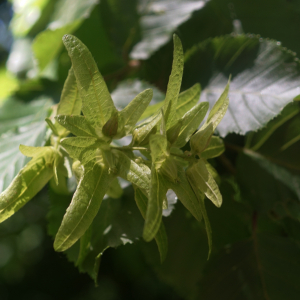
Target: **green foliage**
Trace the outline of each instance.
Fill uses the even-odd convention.
[[[6,64],[2,64],[0,77],[2,90],[0,99],[0,281],[10,283],[26,274],[40,273],[30,261],[41,257],[42,246],[47,245],[32,228],[40,229],[35,220],[43,218],[36,208],[43,205],[43,215],[48,208],[48,232],[54,240],[55,251],[64,251],[66,256],[80,271],[89,274],[100,288],[84,292],[83,298],[120,299],[173,299],[173,289],[180,299],[298,299],[300,196],[299,61],[295,54],[270,37],[280,39],[283,45],[299,52],[299,40],[293,29],[299,25],[299,8],[295,1],[229,1],[221,0],[199,1],[165,1],[65,0],[21,1],[13,0],[15,12],[11,25],[14,39]],[[82,299],[73,279],[63,271],[56,274],[50,288],[54,290],[59,276],[70,279],[73,288],[69,295],[73,299]],[[6,286],[0,290],[0,298],[7,299]],[[97,279],[101,259],[104,261],[100,279]],[[6,59],[5,49],[1,47],[0,59]],[[160,281],[147,285],[156,274]],[[116,251],[107,248],[128,245]],[[243,34],[243,30],[263,34]],[[116,277],[107,282],[108,273]],[[46,264],[41,268],[50,270]]]
[[[147,242],[156,239],[162,262],[165,258],[167,251],[167,238],[162,222],[162,214],[168,189],[173,189],[183,203],[199,221],[204,216],[211,249],[212,242],[210,226],[204,205],[204,194],[219,207],[222,201],[221,195],[212,176],[206,168],[204,160],[195,158],[208,146],[211,135],[227,109],[228,103],[227,97],[228,85],[219,100],[211,111],[206,122],[191,141],[192,152],[184,155],[179,148],[186,144],[203,119],[208,109],[207,103],[195,104],[200,91],[199,85],[195,85],[185,92],[179,95],[183,70],[183,52],[181,43],[178,37],[174,34],[174,60],[163,108],[136,127],[136,123],[147,108],[153,95],[152,90],[148,89],[138,95],[121,112],[117,111],[103,79],[89,50],[75,36],[65,35],[63,40],[72,62],[72,67],[65,83],[54,124],[48,117],[46,121],[52,132],[50,139],[52,146],[40,147],[19,146],[22,153],[33,158],[19,173],[14,181],[1,195],[1,221],[5,220],[28,201],[54,176],[57,186],[64,178],[58,177],[60,159],[68,154],[70,158],[78,162],[74,170],[79,183],[55,237],[54,246],[55,251],[64,251],[70,248],[80,239],[80,248],[77,264],[81,265],[89,251],[92,224],[101,206],[102,200],[106,193],[114,196],[114,189],[109,193],[112,184],[117,185],[116,178],[118,176],[131,182],[135,187],[136,204],[145,220],[143,237]],[[131,145],[120,147],[113,146],[111,140],[121,138],[129,134],[134,134]],[[150,155],[147,161],[135,155],[134,150],[147,151]],[[191,188],[185,177],[185,162],[190,164],[187,173]],[[200,190],[195,181],[194,176],[201,176]],[[102,252],[98,252],[94,258],[96,266]],[[198,134],[210,127],[209,135]],[[70,132],[77,137],[65,137]],[[79,115],[82,108],[83,116]],[[206,125],[209,120],[211,126]]]

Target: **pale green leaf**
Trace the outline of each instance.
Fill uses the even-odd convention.
[[[164,111],[167,129],[169,129],[175,123],[176,119],[176,115],[177,101],[180,90],[183,72],[184,59],[183,55],[183,51],[181,42],[178,36],[174,34],[173,37],[174,46],[173,59],[172,69],[167,88],[166,97],[164,101]]]
[[[199,203],[199,201],[189,183],[186,176],[185,170],[179,165],[177,165],[178,172],[177,176],[179,181],[175,182],[169,181],[169,187],[174,191],[178,198],[181,202],[198,221],[201,221],[202,217],[202,211],[201,206]]]
[[[198,199],[198,201],[201,211],[205,224],[206,231],[208,239],[209,250],[208,257],[209,258],[212,248],[212,232],[210,223],[205,206],[205,197],[204,193],[200,187],[199,184],[199,180],[198,182],[199,177],[197,176],[195,170],[194,172],[193,168],[188,168],[186,172],[186,175],[191,186]]]
[[[53,151],[54,152],[55,152],[54,148],[51,146],[41,147],[37,147],[22,145],[22,143],[19,147],[20,152],[24,155],[28,157],[37,157],[43,155],[44,155],[46,159],[49,156],[45,155]]]
[[[128,157],[126,154],[120,151],[114,150],[113,152],[117,158],[117,163],[116,167],[118,171],[118,176],[134,184],[140,188],[149,191],[150,185],[150,170],[146,165],[140,164],[143,166],[141,166]]]
[[[153,95],[153,91],[151,89],[147,89],[136,96],[120,113],[120,116],[123,117],[125,125],[125,132],[126,134],[130,133],[133,128],[136,124],[145,110],[148,106],[151,100]]]
[[[153,163],[161,163],[165,158],[167,154],[168,156],[167,147],[167,141],[166,136],[161,135],[159,134],[155,134],[150,137],[149,146],[150,146],[151,154],[152,159]]]
[[[108,120],[116,109],[112,100],[109,92],[103,78],[98,69],[97,65],[92,56],[92,55],[85,45],[78,39],[71,35],[64,35],[63,41],[71,58],[72,63],[78,86],[82,100],[82,109],[83,113],[89,122],[96,128],[101,128]]]
[[[220,207],[222,203],[222,196],[216,183],[213,177],[208,170],[204,161],[205,160],[199,159],[193,166],[189,168],[189,181],[193,183],[192,185],[203,192],[206,196],[209,199],[218,207]]]
[[[201,158],[208,159],[216,157],[221,155],[225,150],[225,148],[224,143],[222,139],[216,136],[212,136],[210,142],[208,146],[201,154]]]
[[[206,149],[209,144],[214,130],[213,129],[213,124],[211,123],[203,129],[202,128],[195,133],[191,138],[190,140],[190,144],[192,152],[200,156],[205,149]]]
[[[184,146],[189,140],[191,136],[198,128],[200,124],[204,118],[207,112],[209,106],[207,102],[204,102],[200,103],[195,106],[182,117],[182,126],[178,137],[175,143],[174,142],[174,147],[178,147],[180,148]]]
[[[165,199],[168,188],[165,183],[163,178],[156,169],[154,165],[151,169],[151,182],[149,194],[149,199],[146,212],[145,223],[143,234],[143,238],[148,242],[152,240],[156,235],[160,227],[162,220],[162,208],[163,200]]]
[[[53,171],[52,164],[54,157],[54,151],[49,150],[44,153],[44,155],[40,155],[30,161],[18,174],[11,183],[6,190],[3,191],[0,195],[0,222],[2,222],[11,216],[36,195],[45,185],[49,181],[53,175]]]
[[[48,118],[45,119],[45,120],[49,127],[52,131],[53,134],[57,136],[59,135],[57,129],[50,119]]]
[[[76,80],[76,79],[73,68],[70,68],[67,79],[65,81],[61,96],[60,101],[57,108],[57,115],[79,115],[81,111],[82,102],[80,97],[78,91]]]
[[[227,110],[229,104],[229,100],[228,95],[229,90],[230,78],[223,92],[219,98],[210,111],[205,123],[202,127],[201,129],[203,129],[207,127],[211,122],[213,125],[213,131],[215,130],[223,118]]]
[[[47,29],[39,33],[35,38],[32,44],[32,48],[36,59],[38,63],[39,70],[41,71],[45,70],[50,63],[59,53],[63,47],[61,40],[65,34],[74,32],[80,25],[81,22],[75,22],[68,24],[63,27],[55,29]],[[51,46],[51,51],[48,50]]]
[[[74,195],[71,203],[67,210],[57,234],[54,243],[54,249],[57,251],[64,251],[73,245],[85,232],[91,224],[99,209],[104,196],[109,187],[110,182],[114,179],[113,175],[109,174],[108,169],[99,164],[96,163],[92,170],[85,171],[81,179]]]
[[[123,193],[123,191],[122,187],[121,187],[118,179],[116,177],[111,183],[108,190],[106,194],[110,197],[116,199],[121,197]]]
[[[162,221],[159,229],[155,237],[156,242],[160,255],[161,263],[165,260],[167,254],[168,248],[168,241],[166,231]],[[145,219],[147,207],[148,199],[146,192],[143,192],[141,189],[134,186],[135,194],[135,200],[138,207],[144,219]]]
[[[133,138],[134,144],[139,145],[144,145],[148,143],[149,141],[149,137],[151,134],[155,134],[156,130],[156,126],[160,120],[162,115],[160,110],[153,115],[147,119],[137,126],[136,127],[133,131]]]
[[[149,117],[151,116],[162,108],[164,103],[162,102],[158,102],[160,103],[156,103],[147,107],[147,108],[142,115],[139,120],[144,120],[144,119]]]
[[[94,137],[96,136],[95,132],[88,122],[84,116],[77,115],[71,116],[73,115],[59,115],[55,117],[55,118],[57,122],[69,131],[75,135],[78,136],[85,137],[83,136],[90,137]]]
[[[69,138],[66,138],[62,140],[61,139],[61,144],[64,149],[65,149],[72,159],[77,160],[78,160],[84,165],[91,161],[95,159],[96,151],[99,146],[99,145],[96,138],[82,137],[73,137]]]
[[[178,119],[182,118],[185,113],[191,109],[196,105],[200,98],[201,87],[199,83],[196,83],[190,88],[184,91],[179,94],[177,102],[176,115],[176,119]]]

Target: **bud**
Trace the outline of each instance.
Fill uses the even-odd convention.
[[[177,123],[167,130],[167,140],[172,144],[176,141],[179,135],[183,122],[181,119],[177,122]]]
[[[72,170],[77,182],[78,183],[83,174],[83,167],[80,162],[79,160],[75,161],[74,161],[72,165]]]
[[[102,133],[106,136],[108,137],[112,137],[116,135],[118,130],[118,112],[116,111],[114,112],[113,112],[110,118],[104,125],[102,129]]]

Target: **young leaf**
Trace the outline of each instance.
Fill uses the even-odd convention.
[[[152,135],[150,138],[149,144],[151,152],[151,155],[153,163],[158,163],[158,164],[163,162],[165,158],[168,154],[167,149],[167,141],[166,136],[161,135],[159,134],[155,134],[157,135]]]
[[[177,165],[177,182],[169,181],[168,184],[169,188],[173,190],[181,202],[190,212],[196,219],[196,220],[201,221],[202,217],[202,212],[201,207],[197,198],[187,179],[185,171],[178,163]]]
[[[195,106],[183,116],[181,120],[182,120],[183,126],[182,126],[178,137],[176,141],[173,145],[175,147],[181,148],[182,147],[187,143],[191,136],[198,128],[200,124],[204,118],[207,112],[209,106],[207,102],[204,102],[200,103]]]
[[[108,190],[106,194],[110,197],[116,199],[121,197],[123,193],[123,191],[122,187],[121,187],[118,179],[116,177],[111,183]]]
[[[54,135],[58,136],[59,134],[56,127],[55,126],[49,118],[46,118],[45,120],[47,123],[49,127],[52,131]]]
[[[69,71],[68,76],[64,84],[64,86],[62,92],[60,101],[57,108],[57,115],[79,115],[81,111],[82,103],[78,90],[75,75],[72,67]],[[60,135],[65,135],[66,133],[66,129],[62,127],[58,124],[56,123],[55,125]]]
[[[208,159],[216,157],[221,155],[225,150],[224,143],[222,139],[216,136],[212,136],[210,142],[208,146],[201,154],[201,158]]]
[[[77,136],[81,136],[94,137],[96,136],[95,132],[88,122],[87,121],[85,117],[78,115],[59,115],[55,117],[55,118],[58,123],[65,128],[75,135]]]
[[[198,176],[195,176],[195,171],[194,171],[192,166],[192,168],[188,168],[186,171],[186,175],[191,186],[198,199],[198,201],[205,224],[208,241],[209,248],[208,259],[209,257],[211,252],[212,246],[212,234],[210,222],[207,213],[205,206],[205,197],[203,192],[198,183]]]
[[[148,144],[150,135],[155,134],[156,130],[156,126],[160,120],[162,115],[161,116],[161,111],[159,110],[152,116],[147,119],[137,126],[135,128],[133,131],[133,144],[136,145],[143,145]]]
[[[181,119],[184,114],[191,109],[196,105],[200,98],[200,96],[201,88],[199,83],[196,83],[190,88],[186,90],[179,94],[177,102],[176,114],[176,118],[177,120]]]
[[[50,156],[51,159],[51,156],[45,154],[50,153],[55,150],[54,149],[52,146],[42,147],[37,147],[22,145],[22,143],[19,147],[20,152],[24,155],[28,157],[35,157],[43,155],[45,155],[45,157],[47,160]]]
[[[114,178],[103,165],[96,163],[92,169],[84,172],[74,195],[71,203],[67,210],[57,234],[54,243],[54,249],[57,251],[64,251],[73,245],[85,232],[90,226],[100,207],[103,198],[111,182]]]
[[[96,150],[99,146],[99,145],[96,138],[86,137],[69,137],[71,138],[66,138],[62,140],[61,141],[61,146],[65,149],[72,159],[77,160],[78,160],[83,164],[85,164],[91,160],[95,157]]]
[[[163,201],[166,195],[168,188],[164,182],[163,178],[156,169],[154,164],[151,169],[151,183],[149,195],[149,199],[146,212],[145,223],[143,234],[144,240],[149,242],[155,237],[160,227],[162,219],[162,207]]]
[[[64,35],[63,41],[71,59],[78,86],[82,100],[82,109],[83,113],[89,122],[96,128],[101,128],[110,118],[113,112],[117,111],[114,105],[109,92],[102,76],[99,71],[95,62],[90,52],[84,44],[77,38],[71,35]]]
[[[162,221],[161,224],[155,238],[160,255],[161,263],[165,260],[168,249],[168,244],[167,235]],[[134,185],[135,196],[135,200],[138,207],[144,219],[145,219],[147,207],[148,199],[146,193],[147,192],[144,192],[139,188]]]
[[[145,110],[148,106],[153,96],[153,92],[152,89],[147,89],[136,96],[120,113],[120,115],[123,119],[125,124],[125,134],[129,134],[132,130]]]
[[[36,195],[45,185],[49,181],[53,175],[53,168],[51,164],[53,161],[55,152],[44,148],[44,152],[42,155],[41,153],[34,158],[24,167],[20,171],[5,191],[0,194],[0,222],[2,222],[8,218],[12,215]]]
[[[227,110],[229,104],[228,91],[229,93],[230,78],[223,92],[218,100],[214,105],[211,110],[205,123],[202,127],[201,129],[203,129],[209,125],[211,122],[213,125],[213,131],[215,130],[217,126],[223,118]]]
[[[211,137],[213,133],[213,125],[211,122],[208,126],[203,129],[198,130],[195,134],[191,137],[190,142],[192,153],[196,154],[200,156],[202,152],[206,149],[210,142]]]
[[[103,126],[102,129],[102,133],[107,137],[111,138],[115,136],[117,134],[119,126],[119,118],[118,113],[117,111],[113,111],[110,118],[108,120]]]
[[[166,135],[167,133],[167,139],[170,143],[172,145],[177,139],[181,130],[183,123],[183,122],[181,119],[175,123],[172,127],[168,129]]]
[[[118,171],[118,176],[134,184],[140,188],[149,191],[150,185],[150,169],[145,165],[142,167],[127,156],[127,155],[120,151],[114,150],[113,152],[117,158],[116,167]]]
[[[177,101],[180,90],[182,78],[184,61],[182,45],[180,40],[178,36],[174,34],[173,37],[174,46],[173,61],[171,75],[170,74],[166,95],[164,102],[164,111],[167,129],[169,129],[173,125],[176,120],[176,115]]]
[[[217,207],[220,207],[222,203],[222,196],[216,183],[213,177],[208,170],[206,166],[204,161],[201,159],[187,170],[189,170],[189,172],[187,172],[189,181],[193,187],[194,191],[196,192],[194,188],[195,187],[205,194],[207,198],[211,200]]]

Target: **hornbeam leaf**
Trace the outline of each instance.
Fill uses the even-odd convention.
[[[202,128],[199,130],[191,137],[190,142],[192,152],[200,156],[202,152],[206,149],[210,142],[213,132],[213,125],[211,122],[208,126],[203,129]]]
[[[205,116],[209,107],[208,103],[207,102],[204,102],[200,103],[195,106],[184,115],[181,120],[182,120],[183,126],[182,126],[178,137],[176,141],[173,146],[181,148],[182,147],[187,143],[191,136],[198,128]]]
[[[160,227],[162,220],[162,205],[166,195],[168,188],[165,183],[163,178],[156,169],[154,163],[151,169],[151,184],[149,194],[149,199],[146,213],[144,230],[143,231],[143,237],[145,241],[151,241],[156,235]]]
[[[178,36],[174,34],[173,37],[174,46],[173,61],[171,75],[170,74],[166,95],[164,102],[164,111],[167,129],[169,129],[173,125],[176,120],[176,115],[177,101],[180,90],[183,72],[183,68],[184,62],[183,51],[181,42]]]
[[[196,195],[197,196],[202,215],[205,223],[206,230],[208,241],[209,248],[208,259],[209,257],[211,252],[212,246],[212,232],[210,223],[205,206],[205,201],[204,203],[205,198],[204,194],[202,190],[199,186],[198,180],[198,176],[195,176],[195,173],[192,168],[188,168],[186,171],[186,175],[190,184]]]
[[[121,197],[123,193],[123,190],[121,186],[120,185],[118,178],[115,178],[111,183],[108,190],[106,194],[110,197],[116,199]]]
[[[161,134],[151,135],[149,142],[150,149],[151,151],[151,155],[153,163],[162,163],[162,162],[168,154],[167,149],[167,141],[166,136],[160,135]]]
[[[186,176],[185,170],[178,164],[177,165],[178,174],[177,172],[178,179],[175,183],[171,181],[168,182],[169,187],[174,191],[178,198],[181,202],[190,212],[196,219],[196,220],[201,221],[202,217],[202,211],[201,206],[199,203],[199,201],[189,183]]]
[[[188,175],[189,180],[193,187],[197,187],[197,189],[200,189],[206,196],[209,199],[218,207],[220,207],[222,203],[222,196],[216,183],[213,177],[208,170],[205,164],[204,160],[200,159],[194,165],[189,168],[189,177]]]
[[[62,140],[61,139],[61,144],[64,149],[65,149],[72,159],[81,161],[81,164],[85,165],[92,160],[95,159],[96,151],[99,146],[99,143],[96,138],[84,137],[69,137],[71,138],[66,138]]]
[[[168,249],[168,244],[167,235],[162,221],[161,224],[155,238],[160,255],[161,263],[165,260]],[[138,207],[143,217],[144,219],[146,215],[146,214],[148,199],[146,192],[144,192],[139,188],[134,185],[135,196],[135,200]]]
[[[196,83],[190,88],[180,93],[177,102],[176,115],[176,119],[178,119],[182,118],[185,113],[191,109],[195,105],[196,105],[199,100],[201,91],[201,87],[199,83]]]
[[[77,136],[81,136],[94,137],[96,136],[95,132],[88,122],[87,121],[85,117],[78,115],[59,115],[55,117],[55,118],[60,125],[61,125],[72,133]]]
[[[151,134],[155,134],[156,130],[156,126],[160,120],[162,115],[160,110],[158,110],[155,114],[150,117],[134,128],[133,133],[133,143],[137,145],[144,145],[148,143],[149,142],[149,138]]]
[[[49,181],[53,175],[53,169],[52,164],[54,157],[55,152],[50,149],[44,149],[44,152],[31,160],[25,167],[23,167],[5,191],[0,194],[0,222],[2,222],[11,216],[36,195],[45,185]]]
[[[125,124],[125,134],[129,134],[134,127],[145,110],[148,106],[153,96],[153,92],[152,89],[147,89],[136,96],[120,113],[120,116],[123,117]]]
[[[78,86],[82,100],[82,109],[83,113],[89,122],[96,128],[101,128],[109,119],[114,111],[117,111],[114,105],[109,92],[102,76],[99,71],[95,62],[90,52],[84,44],[77,38],[71,35],[64,35],[63,41],[71,59]]]
[[[111,182],[114,178],[114,175],[108,173],[108,169],[101,165],[96,163],[92,169],[84,172],[74,195],[72,201],[65,214],[61,225],[55,238],[54,245],[54,249],[57,251],[64,251],[70,247],[84,234],[91,224],[99,209],[103,198],[108,189]]]
[[[78,115],[80,114],[82,105],[82,101],[79,95],[75,75],[72,67],[69,71],[68,76],[64,84],[64,85],[61,96],[60,101],[57,108],[57,115]],[[67,133],[66,129],[56,123],[55,125],[60,135],[66,135]]]
[[[140,188],[149,191],[150,183],[150,170],[146,165],[142,165],[142,167],[127,156],[127,155],[120,151],[114,150],[116,151],[112,151],[117,158],[116,167],[118,171],[118,176],[134,184]]]
[[[51,153],[51,151],[55,151],[53,147],[52,146],[42,147],[37,147],[22,145],[22,143],[19,147],[20,152],[24,155],[28,157],[35,157],[43,155],[45,155],[45,158],[46,160],[49,156],[45,154]]]
[[[223,92],[220,97],[214,105],[210,111],[205,123],[202,127],[202,129],[206,128],[211,122],[213,125],[213,132],[223,118],[227,110],[229,104],[229,100],[228,95],[229,90],[230,78]]]
[[[216,157],[221,155],[225,150],[225,148],[224,143],[222,139],[216,136],[212,136],[210,142],[208,146],[201,154],[201,158],[207,159]]]

